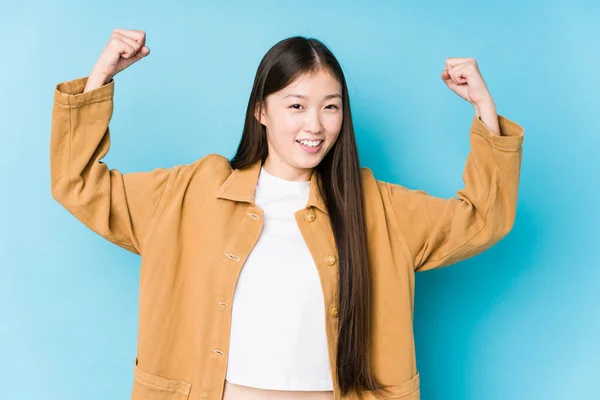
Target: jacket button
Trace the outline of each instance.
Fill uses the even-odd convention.
[[[213,352],[221,356],[224,356],[224,352],[220,350],[216,349],[212,349]]]
[[[228,308],[228,304],[224,302],[218,302],[219,305],[225,308]]]
[[[336,262],[336,257],[333,255],[328,255],[325,259],[326,264],[331,266],[335,264]]]
[[[335,318],[337,318],[339,314],[338,315],[338,311],[337,308],[333,307],[331,311],[331,315]]]
[[[305,213],[304,218],[307,222],[313,222],[315,220],[315,216],[314,212],[310,211],[309,211]]]

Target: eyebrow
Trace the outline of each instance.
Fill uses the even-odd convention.
[[[308,99],[308,97],[303,95],[297,94],[288,94],[288,95],[284,97],[284,99],[290,97],[295,97],[303,99]],[[325,100],[336,98],[342,99],[342,96],[339,94],[330,94],[326,96],[325,95]]]

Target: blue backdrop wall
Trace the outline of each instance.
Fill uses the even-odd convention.
[[[359,2],[338,1],[172,2],[117,1],[89,2],[57,0],[52,3],[25,1],[0,5],[0,35],[2,90],[0,97],[0,179],[2,183],[0,237],[0,379],[3,399],[126,399],[130,393],[136,344],[139,257],[111,244],[83,226],[51,198],[49,178],[49,140],[53,91],[58,82],[88,75],[114,27],[145,30],[152,55],[117,76],[111,150],[104,162],[126,173],[187,163],[212,152],[231,157],[237,147],[254,74],[262,55],[281,38],[298,34],[322,39],[338,57],[348,78],[362,165],[372,169],[376,177],[449,198],[462,186],[462,172],[469,148],[468,133],[474,108],[450,91],[439,78],[447,57],[475,57],[500,113],[525,127],[522,174],[517,218],[513,231],[499,244],[479,256],[444,269],[417,274],[415,331],[423,400],[598,399],[600,367],[600,323],[597,310],[600,303],[600,209],[599,125],[600,5],[597,1],[445,1]]]

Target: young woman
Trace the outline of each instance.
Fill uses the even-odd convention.
[[[271,47],[260,63],[249,99],[240,145],[232,160],[211,153],[192,163],[149,171],[123,174],[102,162],[110,147],[109,126],[113,109],[114,75],[149,54],[144,31],[116,29],[89,76],[57,84],[54,94],[51,146],[51,184],[53,197],[94,232],[141,257],[138,345],[134,366],[132,400],[269,399],[419,399],[419,380],[413,337],[414,272],[445,266],[475,255],[495,244],[511,230],[515,218],[523,136],[522,126],[498,114],[474,58],[447,58],[441,77],[450,89],[475,107],[470,132],[471,150],[464,169],[464,187],[455,198],[444,199],[375,179],[370,169],[360,167],[347,88],[342,69],[329,49],[318,40],[292,36]]]

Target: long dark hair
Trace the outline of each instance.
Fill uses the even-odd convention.
[[[284,88],[303,74],[325,70],[338,80],[342,88],[343,119],[340,133],[334,145],[317,167],[317,177],[327,208],[338,252],[339,266],[339,337],[336,362],[338,382],[342,393],[346,395],[352,388],[359,393],[363,390],[378,391],[382,387],[372,374],[371,361],[371,335],[370,314],[371,306],[370,285],[360,166],[350,108],[349,96],[343,71],[331,51],[318,39],[295,36],[283,40],[274,45],[261,60],[256,74],[247,109],[243,132],[237,152],[230,162],[233,169],[244,169],[261,159],[264,164],[268,154],[268,149],[265,128],[256,118],[255,110],[259,109],[258,116],[262,112],[267,96]]]

